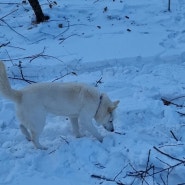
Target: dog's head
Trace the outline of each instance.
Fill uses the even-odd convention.
[[[102,97],[101,103],[99,109],[95,118],[97,122],[101,124],[105,129],[112,132],[114,131],[114,127],[113,123],[114,119],[114,112],[118,105],[120,101],[118,100],[114,102],[112,102],[106,94],[103,94]]]

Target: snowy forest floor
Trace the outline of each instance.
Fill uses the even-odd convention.
[[[13,3],[2,0],[0,4],[0,60],[4,61],[12,87],[17,89],[36,82],[50,81],[67,82],[71,81],[88,83],[107,93],[113,100],[120,100],[114,125],[116,129],[115,133],[108,133],[102,128],[97,126],[100,133],[105,136],[102,144],[100,143],[88,133],[82,138],[77,139],[73,136],[68,118],[49,115],[45,129],[41,137],[41,143],[48,147],[47,151],[36,150],[31,142],[26,141],[19,128],[19,123],[16,118],[13,104],[4,98],[0,98],[0,185],[30,185],[34,184],[57,185],[61,184],[70,185],[95,185],[99,184],[108,185],[135,185],[144,184],[155,185],[159,184],[168,185],[185,185],[185,179],[185,95],[185,12],[185,2],[181,0],[173,1],[171,5],[171,12],[167,11],[167,0],[155,1],[157,0],[118,0],[85,0],[77,1],[73,0],[53,1],[40,0],[43,11],[50,16],[50,21],[37,25],[33,23],[34,18],[32,10],[27,1]]]

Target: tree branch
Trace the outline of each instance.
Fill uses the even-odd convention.
[[[40,57],[47,58],[52,58],[58,61],[63,62],[63,61],[56,57],[49,55],[44,54],[45,50],[45,47],[42,52],[35,54],[34,54],[30,56],[15,58],[11,58],[11,60],[9,59],[1,59],[4,61],[14,61],[26,59],[30,59],[29,63],[30,62],[31,62],[36,59]]]
[[[109,182],[114,182],[118,185],[126,185],[121,182],[115,181],[115,179],[108,178],[104,176],[98,175],[96,175],[92,174],[91,177],[94,178],[102,180]]]
[[[162,151],[156,147],[154,146],[153,148],[160,153],[166,156],[167,156],[167,157],[180,162],[183,163],[185,163],[185,160],[182,160],[172,156]]]

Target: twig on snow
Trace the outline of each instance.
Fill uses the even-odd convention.
[[[92,174],[91,177],[94,178],[109,182],[114,182],[118,185],[125,185],[125,184],[118,180],[116,180],[117,178],[123,171],[128,165],[127,163],[127,165],[123,167],[121,171],[113,178],[109,178],[101,175],[98,175]]]
[[[100,79],[96,81],[95,87],[98,87],[98,85],[103,83],[102,80],[103,77],[100,77]]]
[[[177,97],[170,100],[172,101],[183,98],[185,98],[185,95],[184,95]]]
[[[21,3],[12,3],[9,2],[5,3],[0,3],[1,6],[1,4],[4,5],[19,5]]]
[[[30,59],[29,63],[30,61],[30,63],[34,60],[41,57],[46,58],[52,58],[58,61],[63,62],[63,61],[56,57],[50,55],[44,54],[45,50],[45,49],[44,47],[43,51],[42,51],[39,53],[24,57],[15,58],[11,58],[11,61],[23,60],[24,59]],[[10,59],[3,59],[3,61],[10,61]]]
[[[64,38],[63,38],[58,39],[61,40],[59,44],[62,44],[64,41],[73,36],[81,36],[77,34],[73,34],[71,35],[70,35]]]
[[[22,37],[27,40],[30,40],[28,38],[18,32],[13,28],[11,28],[13,27],[9,25],[4,19],[4,18],[17,11],[19,9],[15,9],[17,10],[14,10],[11,12],[0,18],[0,22],[1,21],[5,24],[14,32],[18,35]]]
[[[60,136],[61,140],[65,141],[66,144],[69,145],[69,141],[65,138],[62,136]]]
[[[181,115],[179,116],[185,116],[185,113],[179,112],[181,111],[175,111],[179,114]]]
[[[65,30],[61,33],[54,37],[54,39],[61,36],[62,35],[69,30],[70,26],[69,20],[65,17],[63,18],[67,21],[67,25]]]
[[[130,172],[126,175],[138,178],[142,180],[142,184],[146,183],[146,184],[150,185],[149,184],[146,179],[148,176],[152,176],[153,178],[153,182],[154,180],[154,165],[152,164],[149,165],[150,161],[150,157],[151,151],[151,150],[148,151],[148,155],[147,159],[146,166],[145,170],[136,170],[132,164],[130,162],[130,165],[134,171],[135,172]],[[150,172],[152,169],[152,175]]]
[[[109,182],[114,182],[118,185],[126,185],[121,182],[115,181],[115,179],[108,178],[104,176],[98,175],[96,175],[92,174],[91,177],[94,178],[102,180]]]
[[[62,76],[59,77],[51,81],[52,82],[58,81],[59,80],[65,77],[65,76],[72,75],[70,74],[77,76],[77,73],[73,72],[68,72]]]
[[[171,158],[173,160],[180,161],[178,162],[185,163],[185,160],[182,160],[172,156],[162,151],[156,147],[154,146],[153,148],[160,153],[168,157],[169,158]]]
[[[175,140],[178,141],[179,141],[172,130],[170,130],[170,132]]]
[[[159,146],[159,148],[170,147],[174,147],[183,146],[185,144],[180,143],[182,144],[168,144]]]
[[[148,172],[148,170],[150,160],[151,148],[148,152],[148,156],[147,160],[146,167],[145,171],[143,175],[142,184],[144,182]],[[151,169],[151,165],[150,168],[149,169]]]
[[[113,133],[120,135],[126,135],[126,133],[121,133],[116,131]]]
[[[177,107],[181,107],[179,108],[185,107],[185,106],[176,104],[177,103],[173,103],[171,100],[167,100],[163,98],[160,99],[164,102],[162,103],[167,106],[171,105],[175,105]]]
[[[8,16],[12,14],[17,11],[19,10],[17,9],[14,10],[0,18],[0,20],[3,19]],[[0,4],[2,4],[1,2]]]
[[[4,43],[0,45],[0,49],[2,47],[8,46],[7,45],[11,43],[9,42],[5,43]]]
[[[0,46],[0,48],[3,47],[9,46],[8,47],[22,50],[26,50],[25,49],[17,46],[8,45],[10,44],[10,41],[6,43],[2,43]]]
[[[21,78],[15,77],[9,77],[9,79],[14,79],[24,81],[30,84],[35,83],[37,82],[30,80],[29,80],[24,77],[23,71],[22,68],[23,70],[22,64],[20,61],[18,65],[19,71],[20,69]]]

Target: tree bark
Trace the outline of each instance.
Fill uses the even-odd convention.
[[[44,14],[42,10],[38,0],[28,0],[36,16],[36,22],[39,23],[43,22],[49,19],[49,16],[44,15]]]
[[[168,11],[171,11],[171,0],[168,0]]]

